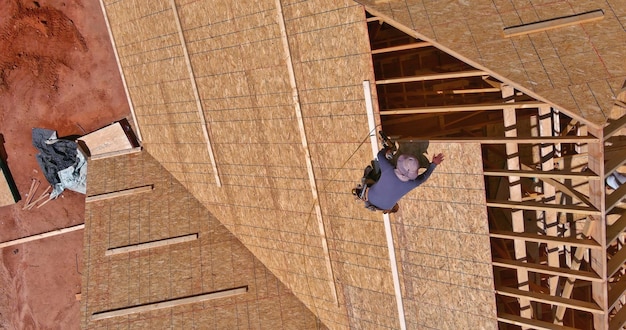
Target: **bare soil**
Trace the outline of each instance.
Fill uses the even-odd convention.
[[[84,195],[66,190],[59,198],[32,210],[22,210],[33,178],[42,183],[34,196],[38,197],[48,185],[35,159],[37,151],[32,145],[31,129],[37,127],[56,130],[60,137],[85,134],[129,115],[129,109],[98,0],[47,0],[30,1],[0,0],[0,150],[9,167],[22,198],[17,204],[0,208],[0,242],[6,241],[84,223]],[[5,248],[1,250],[0,282],[0,329],[79,329],[80,303],[74,296],[81,291],[83,230]]]

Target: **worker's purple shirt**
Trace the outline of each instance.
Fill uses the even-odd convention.
[[[436,167],[436,163],[431,163],[426,171],[418,176],[415,180],[410,180],[405,182],[398,179],[394,171],[394,166],[385,157],[386,150],[384,149],[378,152],[377,158],[382,172],[379,180],[369,188],[368,195],[368,201],[380,209],[386,210],[390,209],[406,194],[426,181],[430,176]]]

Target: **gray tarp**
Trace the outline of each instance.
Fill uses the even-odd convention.
[[[38,128],[33,128],[32,133],[32,145],[40,151],[36,156],[38,162],[46,178],[54,188],[50,197],[55,198],[62,193],[65,188],[85,194],[86,192],[86,162],[82,153],[78,151],[76,142],[69,140],[58,139],[55,131]]]

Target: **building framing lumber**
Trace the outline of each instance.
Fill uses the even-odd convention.
[[[108,158],[113,157],[124,155],[137,153],[142,151],[142,147],[134,147],[134,148],[122,150],[115,151],[99,154],[93,156],[89,156],[88,159],[91,160],[99,160]]]
[[[464,143],[469,142],[485,144],[504,144],[508,143],[527,144],[552,143],[595,143],[599,142],[599,139],[594,137],[585,137],[568,136],[564,137],[452,137],[448,138],[444,137],[408,137],[395,140],[401,142],[408,142],[427,141],[455,143]]]
[[[373,50],[371,51],[372,55],[400,51],[414,49],[427,47],[432,46],[432,43],[428,42],[414,42],[416,43],[412,43],[403,45],[384,48]]]
[[[503,33],[506,38],[524,35],[559,28],[579,24],[587,23],[603,19],[605,13],[600,9],[573,15],[554,18],[537,22],[504,28]]]
[[[506,137],[517,137],[517,122],[515,106],[508,106],[503,109],[503,118]],[[516,143],[506,143],[505,148],[507,157],[506,162],[506,168],[510,170],[520,170],[519,147]],[[507,177],[509,185],[509,197],[511,201],[522,202],[522,197],[521,182],[519,177],[513,176]],[[522,210],[511,210],[512,231],[521,233],[525,232],[525,225]],[[516,260],[527,260],[527,254],[526,243],[518,240],[514,240],[514,255]],[[517,269],[518,289],[526,291],[530,291],[529,282],[529,276],[527,271],[521,269]],[[519,302],[521,316],[531,318],[533,314],[533,307],[528,299],[521,298]],[[505,99],[514,95],[514,89],[510,86],[506,85],[502,87],[502,97]]]
[[[623,327],[626,323],[626,307],[622,307],[613,317],[609,323],[609,330],[618,330],[623,328]]]
[[[561,325],[557,325],[552,323],[534,319],[529,319],[516,315],[505,313],[498,313],[497,318],[498,321],[501,322],[533,329],[542,330],[578,330],[578,329]]]
[[[558,171],[560,170],[541,171],[535,170],[498,170],[490,169],[484,171],[484,175],[491,176],[516,176],[530,178],[547,178],[570,179],[577,179],[600,180],[601,178],[594,173],[586,172]]]
[[[521,298],[552,305],[556,305],[596,314],[603,314],[604,312],[596,303],[572,299],[537,292],[520,290],[518,289],[502,286],[496,288],[496,293],[498,294],[515,298]]]
[[[582,247],[578,247],[574,253],[571,264],[570,269],[578,271],[584,256],[588,250]],[[564,299],[569,299],[573,291],[576,278],[568,277],[561,291],[561,297]],[[562,324],[562,320],[565,313],[566,308],[563,306],[557,306],[554,316],[554,324]],[[588,219],[583,227],[582,234],[584,237],[588,237],[591,233],[592,229],[595,224],[591,219]],[[604,248],[601,245],[600,251]]]
[[[607,265],[607,274],[608,278],[610,278],[614,276],[617,271],[624,267],[624,263],[626,262],[626,248],[622,247],[619,251],[608,260]]]
[[[513,260],[508,260],[500,258],[493,258],[493,265],[505,268],[522,270],[551,275],[564,276],[592,282],[601,282],[603,279],[593,272],[576,270],[549,266],[541,264],[530,263]]]
[[[400,281],[398,267],[395,252],[395,247],[393,239],[393,234],[389,214],[383,214],[383,221],[386,239],[392,277],[400,327],[401,330],[405,330],[407,329]],[[373,156],[376,157],[379,148],[378,143],[372,98],[371,86],[369,81],[363,81],[364,96],[365,100],[367,114],[371,148]]]
[[[591,239],[579,239],[571,237],[560,237],[536,234],[534,233],[526,233],[514,232],[499,230],[494,230],[490,232],[490,237],[496,238],[518,240],[523,240],[528,242],[545,243],[551,243],[591,249],[602,249],[601,245],[597,242]]]
[[[606,246],[610,245],[623,233],[626,228],[626,212],[620,216],[612,225],[608,226],[606,233]]]
[[[618,189],[607,195],[606,196],[606,203],[605,201],[606,212],[609,212],[623,200],[626,195],[626,184],[622,184]]]
[[[177,237],[158,240],[148,242],[108,249],[105,251],[105,255],[108,256],[119,254],[139,251],[171,245],[176,244],[193,241],[198,239],[198,233],[194,233],[196,234],[191,234]]]
[[[243,286],[241,287],[218,291],[202,294],[194,296],[169,300],[142,305],[102,312],[93,313],[90,319],[93,321],[139,313],[143,313],[166,308],[172,308],[177,306],[207,301],[222,298],[226,298],[243,294],[248,292],[248,286]]]
[[[191,62],[187,47],[187,45],[182,27],[175,0],[170,0],[170,3],[175,21],[184,56],[190,79],[198,113],[202,128],[202,131],[204,136],[216,183],[217,187],[221,187],[221,182],[213,149],[210,138],[209,130],[210,126],[205,117],[202,103],[196,82],[193,66]]]
[[[0,243],[0,248],[12,246],[29,242],[41,239],[71,232],[79,230],[84,229],[85,225],[83,223],[78,225],[72,226],[64,228],[42,233],[4,242]]]
[[[441,73],[426,75],[409,76],[400,78],[396,78],[380,80],[376,80],[376,85],[381,85],[402,83],[426,81],[446,79],[452,79],[468,77],[473,77],[489,75],[486,71],[476,70],[471,70],[469,71],[462,71],[446,73]]]
[[[604,177],[605,179],[622,165],[626,164],[626,149],[624,149],[619,152],[617,152],[611,156],[611,158],[604,165]]]
[[[620,304],[620,299],[624,294],[626,290],[626,276],[622,276],[619,281],[611,284],[608,294],[608,311],[609,311],[616,307],[619,302]]]
[[[479,111],[484,111],[491,110],[495,111],[502,110],[506,107],[513,107],[516,109],[531,109],[546,105],[546,103],[538,101],[526,101],[522,102],[518,102],[510,104],[506,103],[489,103],[479,104],[457,105],[440,106],[430,107],[404,108],[389,110],[383,109],[380,111],[380,115],[392,115],[415,114],[439,112],[456,112]]]
[[[154,190],[154,186],[152,185],[147,185],[128,189],[112,192],[95,195],[86,197],[86,202],[92,202],[104,200],[114,198],[131,195],[147,192],[150,192]]]
[[[600,215],[601,213],[599,210],[589,207],[574,205],[552,204],[547,204],[539,202],[529,201],[520,202],[500,200],[488,200],[486,204],[489,207],[528,210],[537,210],[541,211],[552,210],[567,213],[590,215]]]
[[[618,132],[623,128],[626,127],[626,114],[618,119],[609,123],[610,124],[603,128],[603,136],[605,141],[611,137]]]

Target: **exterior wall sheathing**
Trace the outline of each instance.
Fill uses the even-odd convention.
[[[154,184],[154,191],[87,203],[86,210],[83,280],[81,299],[82,329],[161,329],[165,328],[186,329],[326,329],[314,315],[236,238],[193,196],[147,153],[143,153],[89,162],[88,191],[89,196]],[[237,296],[97,320],[91,320],[94,314],[181,298],[248,285],[248,292]],[[106,250],[197,233],[197,240],[150,249],[106,256]]]

